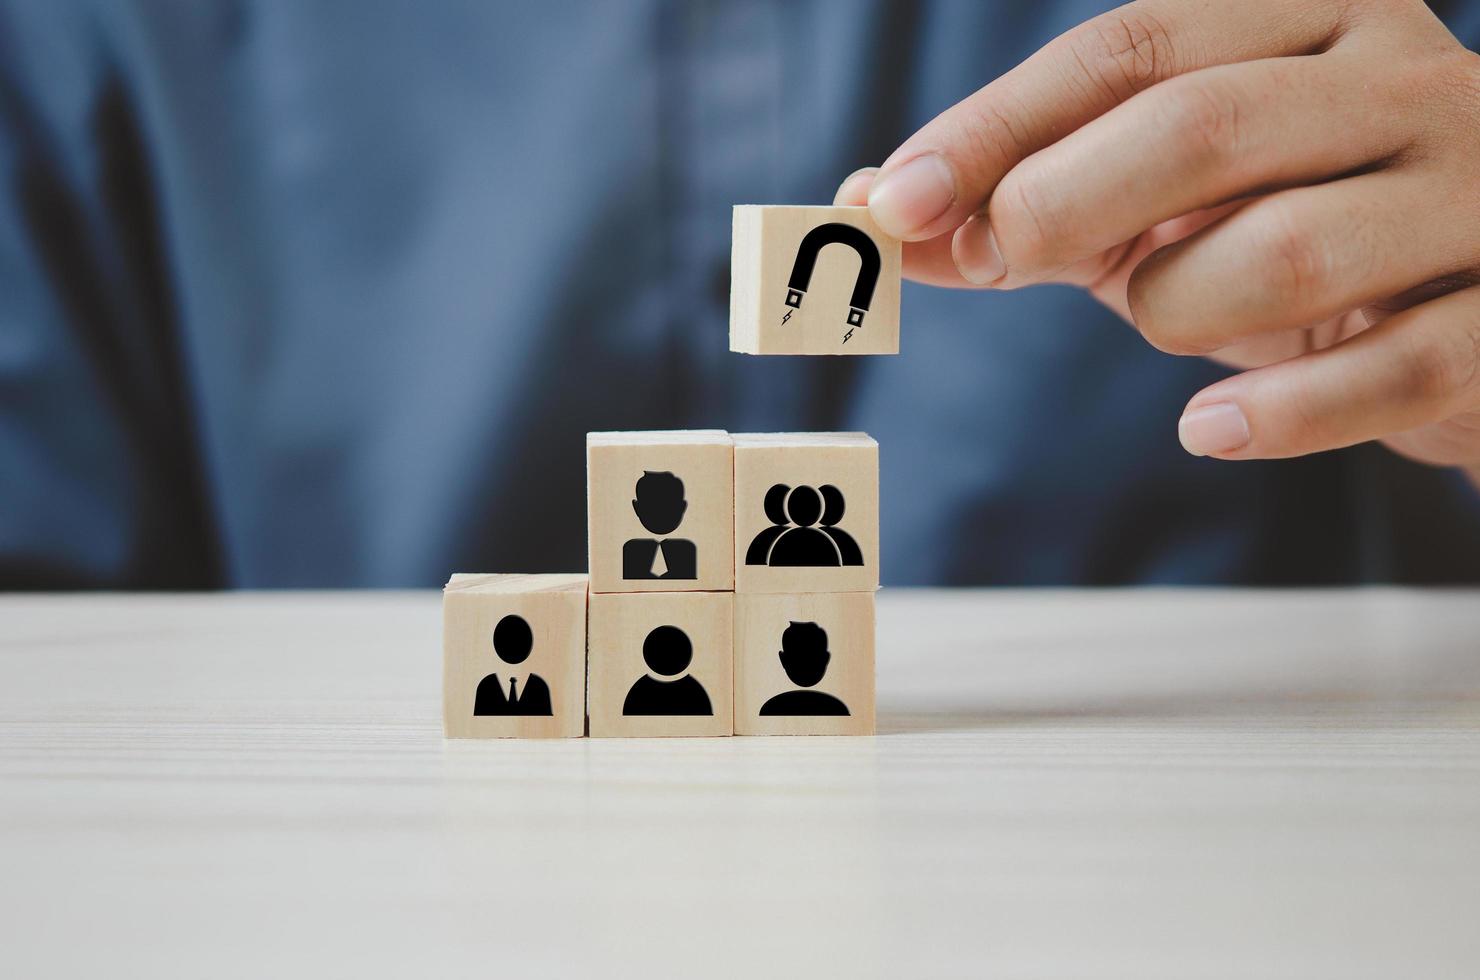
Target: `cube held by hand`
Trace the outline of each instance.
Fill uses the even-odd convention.
[[[864,207],[825,207],[741,205],[733,209],[731,276],[730,350],[753,354],[893,354],[899,351],[899,331],[902,243],[883,234]]]

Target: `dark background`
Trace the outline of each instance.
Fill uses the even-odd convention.
[[[730,205],[827,202],[845,174],[881,159],[917,126],[1107,4],[1085,0],[1034,3],[708,2],[541,3],[110,2],[0,0],[0,588],[172,588],[438,585],[453,571],[552,571],[584,568],[584,432],[595,429],[717,427],[740,431],[863,429],[880,440],[885,584],[995,584],[1460,582],[1480,579],[1480,500],[1458,474],[1415,466],[1372,446],[1292,461],[1230,464],[1185,456],[1174,433],[1182,404],[1222,369],[1160,354],[1083,294],[1053,286],[1000,295],[905,288],[900,357],[829,359],[751,358],[726,352]],[[1476,3],[1444,10],[1467,44],[1480,37]]]

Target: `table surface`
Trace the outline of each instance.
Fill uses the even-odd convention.
[[[0,596],[0,961],[7,976],[773,976],[1476,977],[1480,959],[1480,591],[893,591],[879,599],[879,736],[870,738],[517,741],[444,741],[440,734],[440,599],[433,593]]]

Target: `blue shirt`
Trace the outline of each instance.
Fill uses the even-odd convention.
[[[712,2],[179,3],[0,0],[0,587],[433,586],[454,570],[567,570],[584,568],[584,432],[597,429],[711,427],[740,431],[864,429],[881,442],[883,579],[885,583],[1275,583],[1480,580],[1480,502],[1457,473],[1415,466],[1371,445],[1294,461],[1225,463],[1185,456],[1174,432],[1185,399],[1223,373],[1209,362],[1163,356],[1083,293],[1053,286],[995,295],[905,286],[900,357],[752,358],[727,352],[727,277],[731,204],[827,202],[844,174],[880,160],[920,124],[1107,4],[1092,0],[1022,3]],[[1451,25],[1471,44],[1480,33],[1474,2],[1453,7]]]

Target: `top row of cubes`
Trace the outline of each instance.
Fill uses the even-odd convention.
[[[595,593],[671,591],[732,591],[758,593],[825,593],[874,591],[879,585],[878,443],[864,433],[729,434],[715,429],[690,431],[589,433],[587,439],[588,537],[590,588]]]

